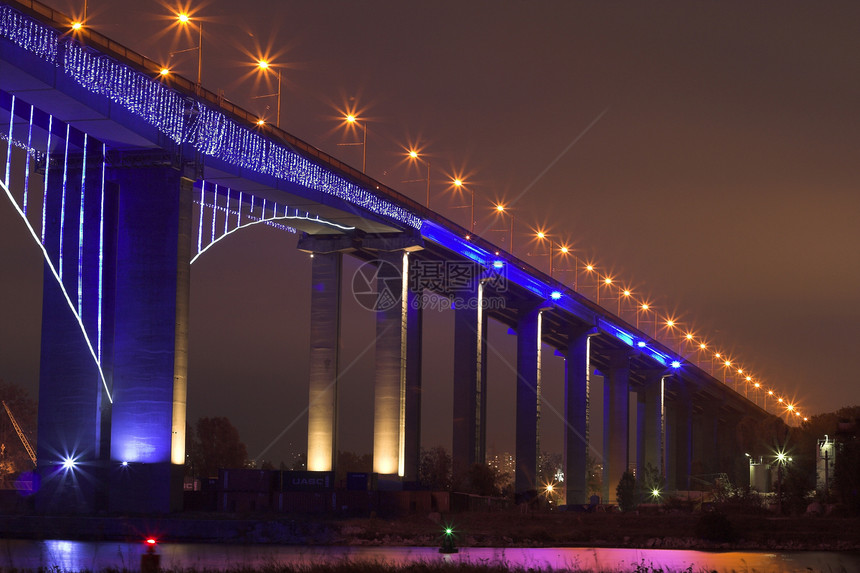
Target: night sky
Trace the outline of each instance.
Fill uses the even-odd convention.
[[[282,128],[359,168],[363,147],[338,144],[361,141],[361,131],[343,129],[343,111],[349,106],[367,126],[367,171],[373,177],[423,203],[426,191],[426,164],[408,165],[405,148],[416,144],[431,161],[431,206],[465,227],[468,221],[467,199],[453,195],[447,182],[456,174],[475,192],[478,233],[506,247],[511,218],[494,215],[491,203],[502,200],[514,213],[514,254],[548,271],[547,245],[534,242],[538,226],[608,274],[722,352],[811,415],[860,403],[856,351],[860,340],[860,42],[857,2],[724,2],[420,1],[318,2],[213,0],[191,7],[204,20],[203,84],[274,122],[274,97],[251,99],[276,89],[252,68],[255,55],[268,52],[274,66],[283,66]],[[296,237],[267,228],[249,230],[229,238],[193,265],[189,417],[225,415],[238,427],[251,455],[278,461],[306,447],[309,258],[295,249]],[[0,378],[36,389],[38,375],[41,259],[11,208],[0,204]],[[345,276],[340,438],[342,450],[371,451],[374,316],[356,306],[347,287],[357,264],[348,261]],[[151,1],[127,2],[89,1],[90,23],[98,31],[155,60],[167,63],[169,52],[196,46],[196,33],[182,35],[170,19],[172,6]],[[423,445],[451,445],[452,313],[425,313]],[[513,451],[514,338],[500,325],[491,325],[489,448]],[[562,359],[551,357],[545,367],[544,450],[561,451]],[[196,76],[196,52],[176,56],[170,67],[193,80]],[[53,8],[80,14],[82,2],[54,1]]]

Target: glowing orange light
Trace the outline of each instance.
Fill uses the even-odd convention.
[[[672,326],[673,328],[675,324],[673,320],[670,319],[666,321],[666,325],[671,328]]]
[[[739,368],[738,371],[737,369],[738,374],[743,374],[743,370]]]
[[[699,348],[703,350],[706,349],[706,344],[704,343],[700,343]]]
[[[72,30],[77,31],[79,31],[83,26],[82,22],[73,22],[71,25]]]
[[[586,270],[589,271],[593,271],[594,269],[593,265],[589,264],[586,266]]]
[[[257,125],[260,126],[264,125],[266,123],[264,119],[261,118],[257,120]]]
[[[724,363],[725,366],[727,367],[731,366],[731,362],[728,360],[727,359]]]
[[[794,406],[792,404],[788,404],[787,406],[787,410],[792,411],[794,410]]]
[[[354,115],[350,114],[348,114],[345,118],[348,123],[353,123],[357,121],[357,119]]]
[[[750,376],[747,376],[746,379],[746,381],[751,382],[751,380],[752,380]]]
[[[189,22],[190,20],[190,16],[186,13],[182,12],[184,13],[178,13],[177,18],[181,23],[185,24]]]
[[[773,395],[773,391],[771,390],[769,390],[768,393],[769,395]]]
[[[648,304],[647,303],[643,303],[641,306],[642,310],[648,310],[650,308]]]
[[[261,69],[265,70],[269,68],[270,66],[269,62],[266,60],[262,59],[258,61],[258,67]]]
[[[757,382],[754,384],[755,388],[760,388],[761,384]]]
[[[778,402],[782,403],[783,402],[783,398],[778,398]]]
[[[411,158],[416,159],[419,157],[417,152],[414,150],[410,150],[408,154]]]
[[[536,234],[537,238],[541,239],[545,238],[545,233],[538,231]]]
[[[560,249],[561,252],[566,254],[567,253],[569,252],[569,248],[565,246],[562,246]]]
[[[471,235],[466,235],[465,238],[467,240],[471,240]]]
[[[458,179],[454,179],[453,182],[453,184],[457,187],[459,187],[463,185],[463,184],[462,180]]]
[[[721,354],[719,353],[715,353],[715,357],[717,358],[721,358]]]
[[[607,286],[608,285],[612,283],[612,279],[608,277],[607,276],[604,280],[604,282]]]
[[[169,75],[170,71],[168,68],[162,68],[159,72],[159,73],[161,76],[165,76]]]
[[[498,212],[502,212],[505,211],[505,206],[501,204],[497,204],[499,205],[496,205],[496,209]]]
[[[693,338],[693,334],[691,333],[686,333],[685,338],[688,340],[692,340]]]
[[[626,297],[632,296],[631,295],[631,291],[627,290],[624,290],[622,294]]]

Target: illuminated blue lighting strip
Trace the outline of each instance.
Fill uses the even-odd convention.
[[[10,6],[4,5],[0,7],[0,36],[4,36],[17,45],[37,55],[45,61],[56,62],[59,36],[57,32],[47,27],[37,23],[14,10]]]
[[[230,203],[230,196],[231,190],[229,187],[227,191],[226,202],[226,206],[229,213]],[[225,216],[224,225],[224,233],[226,234],[228,230],[228,228],[229,216]]]
[[[203,210],[203,205],[205,201],[205,186],[207,182],[203,181],[201,187],[200,209],[199,216],[198,231],[197,252],[200,253],[202,246],[202,234],[204,213]]]
[[[43,244],[45,240],[46,224],[47,199],[48,191],[50,168],[50,162],[51,138],[52,132],[53,116],[49,114],[49,125],[47,138],[46,157],[46,165],[44,179],[43,201],[42,208],[41,235],[41,243]]]
[[[183,140],[185,101],[182,96],[158,82],[104,55],[98,54],[72,41],[67,41],[61,66],[64,72],[88,90],[108,98],[146,121],[178,144]]]
[[[26,216],[28,207],[28,197],[30,173],[30,150],[32,150],[32,133],[34,110],[34,106],[30,105],[30,110],[27,145],[28,155],[25,164],[24,194],[23,197],[23,211]]]
[[[433,222],[425,220],[421,228],[421,233],[423,237],[455,252],[483,266],[492,266],[498,258],[495,253],[482,248]],[[553,298],[554,289],[512,264],[505,265],[508,280],[525,288],[537,295],[551,300],[555,306],[574,312],[574,308],[578,303],[566,293],[562,293],[557,300]],[[631,347],[635,346],[659,363],[665,366],[669,364],[669,356],[655,349],[649,344],[643,347],[637,346],[637,337],[623,329],[602,318],[598,318],[598,326],[604,331]]]
[[[80,204],[79,222],[78,267],[78,279],[77,283],[78,289],[78,311],[79,315],[83,316],[82,306],[83,294],[83,287],[82,283],[83,275],[83,251],[84,229],[84,218],[86,187],[87,155],[88,136],[85,132],[84,136],[82,166]]]
[[[98,338],[97,342],[98,350],[98,360],[101,361],[102,353],[102,316],[103,294],[103,276],[104,254],[104,207],[105,193],[106,159],[106,146],[103,142],[101,151],[102,153],[101,172],[100,191],[100,212],[99,235],[98,285],[97,326]]]
[[[61,281],[63,277],[63,262],[64,240],[65,207],[66,201],[67,178],[68,168],[68,157],[70,133],[70,125],[66,124],[65,148],[63,170],[63,175],[61,199],[60,225],[59,234],[59,276]]]
[[[239,207],[236,212],[237,218],[236,222],[237,226],[237,227],[241,226],[241,210],[243,203],[243,192],[241,191],[240,190],[239,195],[238,203]]]
[[[58,284],[63,294],[67,304],[77,321],[85,341],[92,357],[99,372],[100,379],[104,387],[110,402],[113,403],[112,397],[108,388],[100,362],[81,319],[60,277],[43,244],[21,209],[18,205],[8,187],[0,180],[0,185],[24,222],[31,235],[42,252],[44,258],[47,265]]]
[[[217,208],[218,189],[218,185],[215,183],[215,188],[214,195],[212,215],[211,224],[211,231],[210,244],[215,241],[215,224]]]
[[[13,138],[14,114],[16,98],[13,94],[11,102],[11,109],[9,121],[9,128],[7,142],[7,152],[5,174],[4,182],[6,186],[10,186],[11,162],[12,152],[11,154]]]

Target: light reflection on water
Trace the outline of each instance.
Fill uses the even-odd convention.
[[[458,554],[441,555],[435,547],[368,547],[364,546],[322,547],[166,543],[158,546],[162,568],[222,569],[283,564],[300,564],[328,562],[383,562],[387,564],[401,565],[420,561],[435,562],[502,564],[515,568],[550,569],[571,569],[632,572],[639,563],[676,573],[692,567],[693,572],[701,571],[775,573],[826,571],[832,573],[860,571],[860,554],[829,552],[766,553],[762,552],[736,552],[714,553],[684,550],[589,548],[462,548]],[[142,543],[88,542],[57,540],[43,541],[3,540],[0,544],[0,568],[20,568],[57,567],[64,571],[99,570],[107,568],[138,568],[145,549]]]

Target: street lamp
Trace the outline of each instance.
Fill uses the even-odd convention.
[[[259,96],[255,96],[254,99],[276,96],[277,99],[276,112],[276,127],[280,128],[281,104],[281,94],[282,78],[280,69],[276,69],[277,83],[277,92],[273,94],[267,94]],[[259,59],[257,62],[257,68],[265,73],[269,72],[273,69],[272,64],[265,59]]]
[[[500,215],[500,216],[507,212],[510,217],[510,226],[509,247],[509,251],[512,255],[513,251],[513,244],[514,222],[514,215],[508,211],[506,207],[502,204],[496,204],[495,207],[496,213]]]
[[[452,184],[455,190],[459,191],[464,189],[470,193],[470,218],[469,227],[470,233],[474,233],[474,190],[471,189],[465,186],[465,182],[459,178],[455,178],[452,180]]]
[[[361,143],[352,143],[340,144],[343,145],[362,145],[363,152],[362,167],[362,172],[366,174],[367,136],[367,128],[366,121],[363,125],[359,123],[358,118],[354,114],[350,113],[345,116],[345,120],[348,125],[354,125],[362,127],[363,133],[363,139]]]
[[[407,155],[411,161],[422,162],[426,163],[427,168],[426,183],[426,205],[429,209],[430,203],[430,192],[431,170],[431,164],[429,160],[422,159],[417,151],[413,149],[410,149]]]
[[[202,47],[203,33],[202,22],[197,22],[199,35],[198,36],[198,45],[195,47],[170,53],[170,58],[177,54],[196,50],[198,53],[197,76],[197,87],[199,88],[202,84]],[[189,25],[192,19],[187,12],[181,12],[177,14],[177,21],[182,25]]]

